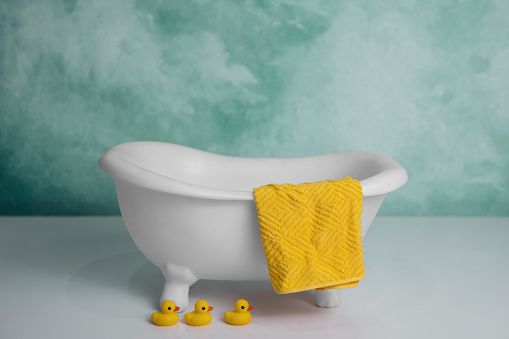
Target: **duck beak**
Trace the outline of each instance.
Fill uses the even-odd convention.
[[[176,306],[174,310],[175,311],[181,310],[180,309],[180,307]]]
[[[252,310],[253,308],[254,307],[250,306],[248,307],[248,311]]]
[[[208,312],[209,310],[209,312],[213,310],[213,307],[209,306]]]

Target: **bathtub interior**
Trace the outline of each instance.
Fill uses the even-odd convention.
[[[194,185],[216,189],[235,191],[251,191],[255,188],[270,183],[280,184],[289,183],[296,184],[333,179],[339,179],[349,176],[355,179],[362,180],[373,176],[387,169],[390,165],[389,158],[379,154],[368,152],[346,152],[299,158],[245,158],[225,156],[206,152],[183,146],[165,143],[153,142],[137,142],[116,146],[116,151],[129,163],[135,166],[171,179]]]

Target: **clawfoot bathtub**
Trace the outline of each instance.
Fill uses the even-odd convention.
[[[369,152],[344,152],[299,158],[242,158],[218,155],[178,145],[158,142],[132,142],[114,146],[100,158],[99,165],[104,171],[113,176],[122,217],[129,233],[140,250],[149,260],[160,268],[166,280],[160,301],[173,300],[184,311],[188,305],[188,288],[199,279],[228,280],[268,280],[269,276],[260,235],[253,189],[269,183],[301,183],[343,178],[349,176],[360,181],[363,190],[362,237],[366,234],[386,195],[406,183],[407,174],[404,168],[387,156]],[[334,307],[340,304],[339,290],[316,291],[316,304],[323,307]]]

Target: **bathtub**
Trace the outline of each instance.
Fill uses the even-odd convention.
[[[179,145],[159,142],[129,142],[112,147],[99,160],[100,167],[114,178],[118,201],[125,225],[133,240],[143,254],[160,269],[166,280],[160,301],[173,300],[183,312],[188,305],[188,288],[199,279],[226,280],[270,280],[260,235],[253,189],[269,183],[301,183],[343,178],[349,176],[360,181],[363,190],[362,237],[366,234],[386,195],[405,184],[407,180],[406,170],[391,158],[377,153],[359,151],[343,152],[299,158],[244,158],[219,155]],[[340,304],[339,290],[316,291],[316,305],[323,307],[334,307]]]

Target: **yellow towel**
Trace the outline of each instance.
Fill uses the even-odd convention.
[[[267,185],[254,189],[254,193],[260,227],[261,236],[272,284],[276,292],[282,294],[314,289],[344,288],[357,286],[359,280],[364,279],[364,270],[361,235],[362,188],[358,180],[347,177],[341,180],[331,180],[297,185],[287,184],[280,185],[274,184]]]

